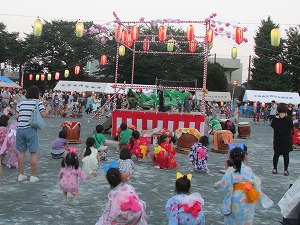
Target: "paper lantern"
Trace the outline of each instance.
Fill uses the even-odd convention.
[[[40,77],[42,82],[43,81],[45,80],[45,75],[43,74],[42,73]]]
[[[33,75],[31,74],[29,74],[29,80],[31,81],[33,79]]]
[[[89,60],[86,64],[86,70],[89,71],[90,71],[91,67],[91,62]]]
[[[149,49],[149,39],[145,38],[143,44],[143,49],[144,51],[148,51]]]
[[[40,77],[40,75],[38,73],[35,78],[36,78],[36,81],[39,81]]]
[[[239,27],[236,27],[235,32],[235,39],[237,44],[241,44],[243,41],[243,28]]]
[[[51,80],[52,75],[49,73],[47,75],[47,80]]]
[[[172,52],[174,48],[174,40],[168,40],[167,47],[167,51]]]
[[[69,75],[69,70],[67,68],[64,72],[64,77],[66,77],[66,79]]]
[[[282,72],[282,63],[281,62],[277,62],[275,65],[275,71],[279,76]]]
[[[193,25],[189,25],[187,28],[187,40],[190,41],[194,39],[194,29]]]
[[[77,37],[81,38],[83,36],[84,30],[84,26],[83,22],[79,21],[76,23],[76,29],[75,27],[76,35]]]
[[[274,28],[273,30],[272,28],[270,35],[271,41],[271,45],[275,47],[279,46],[280,42],[280,32],[279,28]]]
[[[126,45],[127,44],[128,36],[128,31],[127,30],[123,30],[122,33],[121,37],[121,41]]]
[[[167,27],[165,26],[161,26],[159,29],[159,40],[163,42],[164,41],[165,41],[167,33]]]
[[[38,37],[40,37],[42,33],[42,30],[43,26],[42,21],[38,18],[34,23],[34,35]]]
[[[133,46],[132,45],[132,40],[130,35],[127,36],[127,41],[125,41],[125,45],[129,47]]]
[[[139,31],[137,25],[136,27],[135,25],[131,27],[130,32],[131,39],[134,41],[138,39],[138,34],[139,36],[138,31]]]
[[[123,30],[121,26],[118,26],[115,30],[115,39],[117,40],[121,40],[122,34],[122,30]]]
[[[120,56],[124,56],[125,54],[125,45],[124,47],[123,45],[119,47],[119,54]]]
[[[59,80],[60,76],[60,74],[61,73],[57,72],[55,74],[55,80]]]
[[[213,31],[210,27],[207,31],[207,40],[210,46],[211,44],[212,46],[213,40]]]
[[[189,51],[192,53],[196,51],[197,43],[197,41],[195,40],[191,40],[189,43]]]
[[[105,66],[107,61],[107,56],[106,55],[102,55],[100,59],[100,62],[102,66]]]
[[[237,57],[238,49],[235,47],[233,47],[231,51],[231,55],[232,59],[236,59]]]
[[[75,75],[78,75],[80,71],[80,66],[76,65],[78,66],[75,66],[75,70],[74,71]]]

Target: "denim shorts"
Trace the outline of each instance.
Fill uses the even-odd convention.
[[[17,151],[22,152],[26,152],[28,148],[29,152],[38,152],[40,149],[39,141],[37,133],[37,130],[34,128],[30,127],[30,128],[21,129],[17,129],[16,136],[16,147]]]

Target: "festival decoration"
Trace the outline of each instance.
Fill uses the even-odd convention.
[[[149,49],[149,39],[145,38],[143,44],[143,49],[144,51],[148,51]]]
[[[38,73],[35,78],[36,78],[36,81],[39,81],[40,77],[40,75]]]
[[[64,72],[64,77],[66,77],[66,79],[69,75],[69,70],[67,68]]]
[[[174,48],[174,40],[172,39],[170,40],[168,40],[167,47],[167,51],[172,52]]]
[[[213,43],[213,31],[210,27],[207,31],[207,40],[209,43],[209,45],[212,45]]]
[[[193,25],[189,25],[187,28],[187,40],[190,41],[194,39],[194,26]]]
[[[127,39],[126,43],[125,41],[126,46],[131,47],[132,45],[132,40],[130,35],[128,35]]]
[[[121,28],[123,27],[120,26],[116,27],[115,32],[115,39],[117,40],[121,40],[122,34],[123,29]]]
[[[33,79],[33,75],[31,74],[29,74],[29,80],[31,81]]]
[[[271,45],[275,47],[279,46],[280,42],[280,32],[279,28],[274,28],[273,30],[272,28],[270,35],[271,41]]]
[[[193,53],[196,51],[197,45],[197,41],[195,40],[191,40],[189,43],[189,50],[192,54]]]
[[[139,32],[138,34],[139,31],[137,26],[135,25],[133,26],[131,26],[130,33],[131,38],[134,42],[135,41],[138,39]]]
[[[279,76],[282,72],[282,63],[281,62],[277,62],[275,65],[275,71]]]
[[[74,71],[75,75],[78,75],[80,71],[80,66],[76,65],[78,66],[75,66],[75,70]]]
[[[241,44],[243,41],[243,29],[240,27],[236,27],[235,32],[235,40],[237,44]]]
[[[84,25],[82,21],[81,23],[80,19],[76,24],[75,28],[76,34],[77,37],[81,38],[83,36],[84,32]]]
[[[49,73],[47,75],[47,80],[51,80],[52,75]]]
[[[163,42],[164,41],[165,41],[167,34],[167,27],[165,26],[160,26],[159,29],[159,33],[158,37],[159,35],[159,40]]]
[[[233,47],[231,51],[231,55],[232,59],[236,59],[237,57],[238,49],[235,47]]]
[[[100,59],[100,62],[102,66],[105,66],[107,62],[107,56],[106,55],[102,55]]]
[[[42,82],[43,81],[45,80],[45,75],[43,74],[42,73],[40,77]]]
[[[119,54],[120,56],[124,56],[125,54],[125,46],[121,45],[119,48]]]
[[[121,37],[121,41],[126,45],[127,45],[128,35],[128,31],[127,30],[123,30],[122,33]]]
[[[55,78],[54,76],[55,80],[59,80],[60,76],[60,74],[61,73],[57,72],[55,74]]]
[[[90,71],[91,67],[91,62],[89,60],[86,64],[86,70],[89,71]]]
[[[43,26],[42,22],[38,17],[37,19],[34,23],[34,35],[38,37],[40,37],[42,33],[42,30]]]

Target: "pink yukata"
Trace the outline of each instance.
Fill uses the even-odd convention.
[[[135,190],[132,186],[125,183],[121,183],[116,187],[111,190],[108,195],[108,202],[103,214],[95,225],[147,225],[146,216],[146,206],[145,202],[140,199],[137,194]]]
[[[9,126],[9,130],[8,133],[5,138],[0,150],[1,154],[3,154],[2,152],[9,154],[9,158],[7,162],[7,166],[8,168],[15,167],[13,168],[18,168],[18,152],[16,149],[16,137],[17,123],[14,123]]]
[[[87,179],[87,175],[79,168],[76,170],[75,168],[71,167],[66,167],[61,169],[59,174],[60,182],[59,182],[61,190],[65,193],[70,193],[73,195],[74,195],[79,191],[78,178],[78,176],[81,180],[85,180]]]

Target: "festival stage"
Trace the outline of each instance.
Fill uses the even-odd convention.
[[[196,113],[198,114],[190,113],[172,113],[164,112],[148,111],[126,110],[114,110],[112,113],[112,135],[115,136],[119,127],[122,122],[126,122],[128,125],[132,125],[136,126],[137,130],[141,131],[142,130],[151,130],[155,128],[163,129],[163,128],[167,129],[172,132],[174,132],[179,128],[194,128],[198,130],[202,136],[204,135],[205,129],[205,116],[202,114]]]

